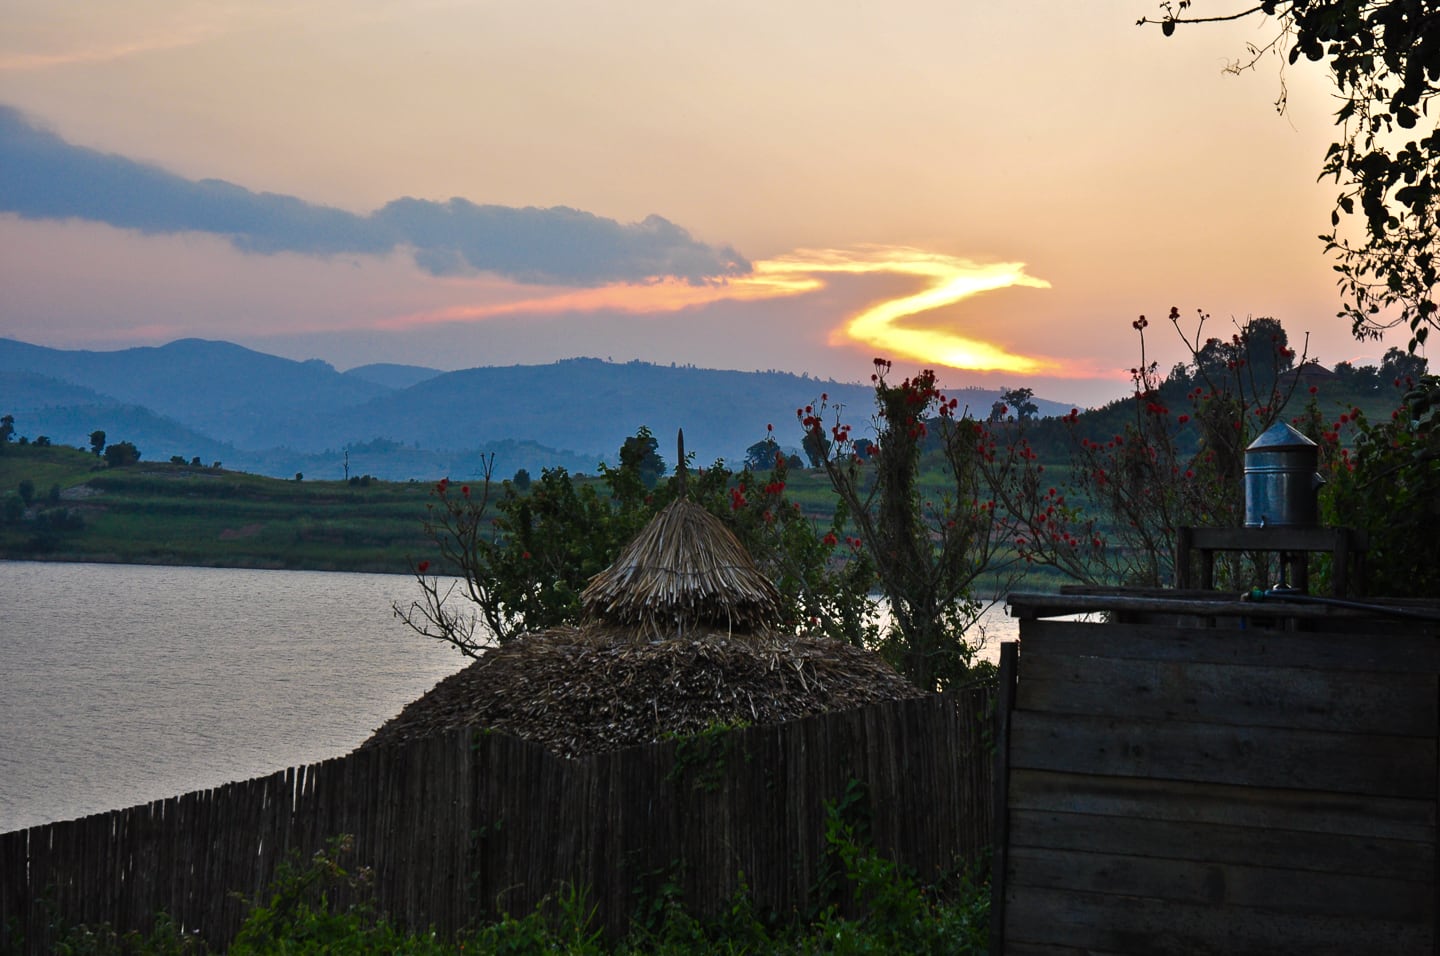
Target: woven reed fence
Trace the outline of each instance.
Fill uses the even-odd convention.
[[[132,808],[0,835],[0,951],[48,952],[51,912],[67,923],[108,923],[120,930],[146,930],[160,911],[219,946],[229,943],[246,910],[288,854],[309,856],[339,833],[354,837],[350,865],[372,867],[378,908],[406,926],[449,934],[499,912],[526,913],[567,884],[587,890],[608,932],[623,933],[637,905],[664,885],[675,887],[696,913],[714,912],[733,895],[742,874],[757,907],[783,915],[811,909],[826,863],[826,811],[846,794],[864,794],[861,810],[876,848],[925,877],[938,877],[987,849],[991,837],[993,692],[982,688],[570,760],[558,759],[537,745],[497,734],[457,732],[398,747],[377,749]]]

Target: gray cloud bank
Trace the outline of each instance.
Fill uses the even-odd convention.
[[[221,180],[189,180],[150,165],[74,145],[31,123],[16,109],[0,104],[0,210],[31,219],[82,219],[152,234],[195,231],[223,236],[241,251],[265,254],[287,252],[321,256],[344,254],[382,255],[400,247],[409,250],[420,267],[437,276],[492,272],[520,282],[587,285],[673,276],[696,284],[750,272],[750,264],[729,246],[715,247],[693,239],[686,230],[654,214],[639,223],[623,224],[576,209],[478,205],[459,198],[442,203],[406,197],[365,216],[272,193],[257,193]]]

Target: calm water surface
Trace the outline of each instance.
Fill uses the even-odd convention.
[[[455,651],[415,635],[392,616],[391,602],[412,600],[415,585],[406,576],[0,561],[0,832],[142,803],[348,753],[410,701],[468,662]],[[1001,606],[985,615],[988,658],[1017,631]]]
[[[467,662],[456,652],[409,632],[391,613],[391,600],[411,600],[413,583],[405,576],[0,561],[0,832],[140,803],[347,753],[409,702]]]

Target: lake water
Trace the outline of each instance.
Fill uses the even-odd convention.
[[[410,577],[389,575],[0,561],[0,832],[120,808],[341,755],[355,748],[403,706],[467,663],[457,652],[415,635],[392,615],[391,601],[409,602],[416,594]],[[999,606],[985,616],[989,658],[1017,629]]]

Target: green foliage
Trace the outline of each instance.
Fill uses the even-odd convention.
[[[750,754],[744,750],[739,738],[733,732],[749,725],[743,721],[734,724],[716,721],[698,733],[674,737],[676,741],[673,764],[665,779],[678,784],[688,781],[691,789],[706,792],[718,792],[727,778],[730,763],[735,760],[750,761]],[[668,739],[670,735],[664,735],[663,739]]]
[[[658,453],[658,440],[654,437],[646,426],[641,426],[636,435],[625,439],[619,452],[620,470],[634,473],[638,478],[645,489],[653,489],[667,469],[663,459]]]
[[[766,438],[749,446],[746,451],[745,460],[745,467],[753,471],[761,471],[773,467],[777,455],[782,455],[783,453],[779,445],[771,435],[767,434]]]
[[[83,925],[67,928],[55,941],[53,949],[54,956],[197,956],[210,952],[204,940],[193,934],[187,934],[162,912],[157,916],[150,933],[131,932],[120,933],[107,924]]]
[[[923,886],[908,871],[877,853],[870,840],[868,795],[858,781],[851,779],[840,799],[826,806],[826,834],[827,856],[816,895],[827,902],[812,921],[812,937],[822,943],[821,953],[886,953],[966,954],[988,951],[989,893],[984,864],[964,867],[954,880],[941,885]]]
[[[1029,421],[1038,417],[1038,406],[1033,402],[1034,392],[1030,387],[1003,389],[1000,401],[996,402],[992,407],[989,420],[993,422],[1003,421],[1011,415],[1021,421]]]
[[[548,469],[524,491],[507,482],[499,486],[487,476],[473,485],[442,480],[434,485],[425,531],[434,542],[429,556],[413,564],[422,596],[408,605],[395,604],[395,614],[420,635],[450,644],[471,657],[482,653],[491,635],[503,643],[521,634],[580,620],[580,594],[591,578],[612,563],[618,552],[662,509],[682,493],[679,476],[647,486],[647,456],[637,453],[654,441],[643,428],[616,467],[601,466],[601,481],[578,481],[562,469]],[[778,456],[767,477],[746,470],[735,476],[719,463],[685,477],[684,493],[721,519],[737,536],[785,598],[792,621],[859,643],[872,612],[865,565],[835,555],[845,513],[832,507],[828,530],[787,493],[788,462]]]
[[[546,469],[524,494],[509,483],[497,487],[487,472],[477,484],[452,484],[447,478],[435,483],[424,532],[433,539],[436,562],[423,558],[414,565],[422,597],[405,608],[396,603],[395,614],[420,635],[450,643],[470,657],[481,653],[492,635],[501,641],[577,619],[581,609],[579,596],[591,576],[606,568],[617,551],[642,525],[646,496],[636,458],[607,474],[613,498],[602,498],[594,483],[577,485],[565,469]]]
[[[1436,562],[1436,542],[1440,540],[1440,377],[1426,375],[1405,395],[1402,405],[1388,420],[1372,425],[1361,415],[1354,450],[1342,455],[1321,495],[1322,514],[1326,522],[1365,529],[1370,538],[1366,559],[1367,592],[1386,596],[1431,598],[1440,593],[1440,562]]]
[[[969,681],[977,649],[964,635],[983,608],[973,597],[976,581],[1014,563],[1005,549],[1004,515],[995,511],[985,489],[983,425],[957,414],[958,400],[942,396],[931,369],[893,386],[886,379],[890,362],[875,360],[876,438],[863,457],[857,452],[851,426],[837,421],[825,436],[826,399],[799,412],[801,424],[813,445],[827,449],[822,464],[839,501],[840,513],[855,526],[856,536],[846,541],[856,553],[851,575],[872,574],[888,604],[892,623],[872,644],[903,674],[922,689],[943,689]],[[934,482],[926,486],[921,482],[921,464],[926,446],[935,450],[938,467]]]
[[[102,430],[96,430],[91,432],[89,436],[90,448],[94,455],[99,456],[105,448],[107,437],[106,432]]]
[[[348,871],[343,860],[353,844],[348,836],[333,839],[326,850],[317,852],[303,867],[292,860],[282,864],[264,901],[254,902],[228,952],[233,956],[261,956],[284,953],[288,956],[355,956],[403,952],[423,956],[454,951],[432,934],[407,933],[374,912],[366,894],[371,876],[369,870]],[[339,890],[362,900],[339,907],[330,900]]]
[[[923,885],[868,845],[868,837],[853,825],[855,801],[864,797],[853,781],[845,797],[827,809],[826,845],[835,864],[837,900],[803,921],[780,921],[757,912],[743,873],[727,906],[712,920],[699,920],[688,911],[673,877],[662,874],[655,898],[643,908],[626,939],[609,942],[597,927],[596,910],[583,889],[569,886],[532,912],[518,917],[507,914],[449,941],[417,928],[399,926],[375,911],[370,871],[350,869],[346,862],[353,841],[339,836],[306,861],[293,857],[280,867],[270,885],[254,899],[228,952],[234,956],[372,956],[402,953],[418,956],[554,953],[569,956],[679,956],[698,952],[758,956],[777,953],[835,954],[878,953],[981,954],[988,944],[989,889],[979,868],[968,868],[940,885]],[[107,925],[81,925],[64,929],[53,948],[57,956],[198,956],[211,951],[204,940],[159,914],[150,933],[117,933]]]
[[[1164,0],[1158,21],[1167,36],[1178,25],[1253,17],[1273,22],[1272,38],[1263,45],[1249,44],[1246,59],[1231,66],[1233,73],[1251,68],[1272,51],[1293,65],[1301,58],[1326,64],[1338,93],[1337,136],[1322,161],[1321,178],[1331,178],[1340,188],[1331,217],[1332,232],[1320,237],[1334,259],[1347,307],[1339,314],[1350,319],[1357,338],[1378,337],[1387,328],[1403,324],[1411,330],[1411,352],[1440,321],[1434,294],[1438,270],[1433,250],[1440,210],[1440,133],[1427,118],[1440,78],[1440,13],[1433,4],[1404,0],[1267,0],[1239,12],[1207,17],[1187,16],[1192,0]],[[1338,227],[1359,212],[1360,237],[1348,238]],[[1283,113],[1286,98],[1283,88],[1276,104]]]
[[[104,458],[108,467],[117,468],[137,463],[141,459],[140,451],[133,443],[125,441],[108,445],[104,450]]]

